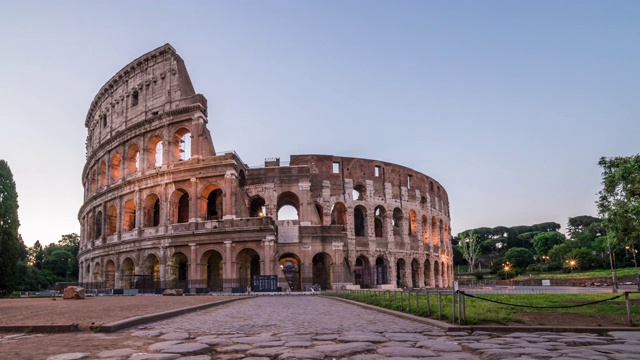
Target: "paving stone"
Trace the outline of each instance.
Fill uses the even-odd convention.
[[[461,344],[463,348],[469,348],[475,350],[491,349],[495,349],[497,345],[493,344],[481,343],[477,343],[473,342],[475,343],[467,343]]]
[[[558,339],[557,342],[563,343],[570,346],[583,346],[600,345],[604,345],[609,343],[606,341],[593,338],[574,338],[572,339]]]
[[[207,355],[194,355],[196,356],[191,356],[181,357],[180,360],[211,360],[212,358],[211,356]]]
[[[383,335],[387,338],[392,341],[412,341],[416,342],[420,341],[427,340],[430,338],[421,334],[409,333],[384,333]]]
[[[163,353],[175,353],[185,355],[194,355],[201,354],[210,350],[209,346],[205,344],[194,342],[196,343],[184,343],[172,345],[160,351]]]
[[[264,342],[253,344],[254,346],[259,347],[264,347],[283,346],[285,345],[285,341],[281,341],[281,340],[279,341],[274,341]]]
[[[314,346],[327,345],[335,344],[335,342],[333,341],[313,341],[312,343]]]
[[[80,360],[89,358],[92,355],[89,353],[84,353],[77,352],[73,353],[68,353],[51,356],[46,359],[48,360]]]
[[[291,341],[293,342],[288,342],[283,345],[286,347],[290,347],[288,348],[297,347],[308,347],[312,346],[312,343],[308,341]]]
[[[132,336],[143,337],[158,337],[162,335],[163,333],[162,331],[156,330],[146,330],[142,331],[137,331],[131,334]]]
[[[265,342],[279,341],[281,339],[271,336],[257,336],[255,337],[244,337],[234,338],[232,339],[234,342],[248,344],[264,343]]]
[[[612,331],[608,333],[608,335],[617,338],[627,340],[631,340],[640,341],[640,332],[636,331]]]
[[[278,359],[284,360],[285,359],[314,359],[321,360],[325,358],[325,354],[314,349],[291,349],[286,352],[278,356]]]
[[[386,356],[391,357],[407,357],[411,358],[428,357],[435,357],[437,354],[432,351],[426,349],[420,348],[396,347],[385,347],[377,350],[377,352]]]
[[[219,353],[227,353],[240,352],[244,352],[254,348],[253,346],[246,344],[235,344],[237,345],[233,345],[221,347],[217,347],[215,350]]]
[[[159,337],[162,339],[167,340],[182,340],[189,339],[190,337],[189,333],[185,332],[173,332],[171,333],[167,333]]]
[[[620,344],[609,344],[605,345],[590,346],[586,348],[599,351],[603,351],[620,352],[628,354],[640,354],[640,347],[636,345]]]
[[[388,360],[389,358],[385,356],[378,354],[361,354],[359,355],[355,355],[347,358],[347,360],[378,360],[383,359]]]
[[[351,332],[343,335],[337,338],[337,341],[344,342],[363,342],[380,343],[390,341],[387,337],[383,336],[378,333],[364,333],[366,332],[359,333],[355,332]]]
[[[377,348],[372,343],[366,342],[352,342],[348,343],[339,344],[331,345],[324,345],[315,347],[315,350],[325,353],[328,356],[337,356],[339,357],[346,356],[357,353],[375,350]]]
[[[495,347],[491,349],[485,349],[479,350],[483,355],[489,358],[494,359],[506,359],[518,357],[521,355],[516,351],[514,350],[504,349],[496,349]]]
[[[128,359],[131,360],[172,360],[177,359],[181,357],[179,354],[152,354],[142,353],[138,353],[133,355]]]
[[[147,350],[153,351],[157,351],[159,352],[163,350],[168,347],[178,344],[183,343],[183,341],[175,340],[171,340],[173,341],[166,341],[155,343],[149,346]]]
[[[460,345],[453,343],[441,340],[424,340],[417,343],[415,347],[423,348],[427,348],[434,351],[441,352],[458,352],[462,351],[462,347]]]
[[[278,356],[290,350],[286,347],[282,346],[280,347],[272,347],[252,349],[246,351],[246,354],[250,356],[260,356],[273,357]]]
[[[410,342],[390,341],[388,342],[387,342],[379,344],[379,346],[386,347],[413,347],[413,343],[411,342]]]
[[[137,353],[137,351],[129,348],[124,348],[122,349],[118,349],[100,352],[96,355],[100,358],[121,357],[122,357],[131,355]]]
[[[338,338],[339,336],[339,334],[323,334],[325,335],[321,335],[313,336],[312,339],[315,340],[334,340]]]
[[[229,345],[233,344],[233,341],[227,338],[224,338],[216,336],[203,336],[195,339],[195,341],[206,344],[212,346],[225,345]]]
[[[460,331],[456,332],[445,332],[445,335],[450,336],[467,336],[470,334],[467,332],[463,331]]]

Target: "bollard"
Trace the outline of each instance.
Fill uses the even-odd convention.
[[[630,303],[629,292],[625,292],[624,294],[625,298],[627,313],[627,324],[628,326],[632,326],[632,316],[631,307]]]

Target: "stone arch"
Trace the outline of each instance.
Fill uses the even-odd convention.
[[[393,234],[397,236],[402,235],[402,231],[403,213],[401,209],[396,207],[393,211]]]
[[[190,130],[185,127],[181,127],[174,133],[173,138],[174,142],[171,150],[172,154],[172,161],[183,161],[191,159],[192,154],[192,150],[191,143],[192,138]]]
[[[313,215],[312,213],[311,225],[323,225],[323,220],[324,216],[323,211],[323,207],[320,203],[316,201],[314,204],[315,213]]]
[[[431,223],[432,229],[432,237],[431,235],[432,245],[437,246],[439,243],[438,224],[435,216],[433,216],[432,219]]]
[[[403,258],[399,258],[396,263],[396,278],[397,286],[401,288],[406,288],[407,286],[406,271],[406,263],[404,259]]]
[[[266,203],[264,199],[260,196],[254,196],[251,200],[249,210],[250,217],[262,217],[266,216]]]
[[[156,194],[152,193],[147,196],[144,201],[143,214],[143,227],[157,227],[160,223],[160,202],[159,198]]]
[[[122,219],[122,228],[123,232],[132,231],[136,226],[136,202],[132,199],[128,199],[124,204]]]
[[[422,215],[421,224],[422,222],[422,238],[423,244],[429,244],[429,239],[428,222],[429,224],[428,218],[426,215]]]
[[[209,184],[202,190],[201,197],[201,213],[205,215],[205,220],[221,220],[224,214],[223,211],[223,193],[221,187],[216,184]]]
[[[312,283],[319,285],[323,289],[331,289],[331,285],[333,282],[333,260],[330,255],[324,252],[322,252],[314,255],[312,259]]]
[[[439,230],[439,236],[440,234],[439,240],[439,244],[444,244],[445,239],[444,238],[444,228],[443,221],[441,220],[439,220],[438,228]]]
[[[91,170],[91,173],[89,181],[90,187],[90,191],[91,193],[95,193],[97,189],[97,172],[95,168]]]
[[[431,282],[431,263],[429,259],[424,260],[424,285],[427,287],[433,287],[432,283]]]
[[[260,275],[260,257],[257,251],[250,248],[246,248],[237,253],[236,260],[236,272],[238,279],[238,283],[239,287],[246,288],[252,285],[253,276]]]
[[[365,255],[361,255],[356,258],[354,269],[354,284],[359,285],[364,288],[368,288],[371,282],[370,275],[370,271],[369,259]]]
[[[122,262],[120,268],[120,288],[131,289],[135,287],[135,268],[133,260],[129,257],[126,257]]]
[[[149,140],[147,147],[147,168],[151,169],[153,168],[162,166],[164,160],[163,157],[163,139],[158,135],[153,135]]]
[[[203,254],[201,262],[202,263],[206,264],[206,268],[202,267],[203,274],[201,274],[201,278],[206,279],[206,284],[210,291],[217,292],[223,292],[223,258],[220,252],[213,250],[208,250]]]
[[[103,221],[103,215],[102,211],[98,211],[96,214],[95,225],[95,239],[98,239],[102,237],[102,231],[103,225],[102,227]]]
[[[381,256],[380,256],[376,258],[375,268],[376,272],[376,284],[379,285],[385,284],[389,284],[389,279],[388,268],[389,268],[387,259]]]
[[[143,275],[147,276],[150,283],[149,286],[145,286],[148,288],[160,288],[160,263],[159,259],[155,254],[151,253],[146,256],[142,264],[141,269]]]
[[[420,265],[419,261],[415,258],[414,258],[411,263],[411,278],[412,282],[411,283],[411,287],[415,288],[419,288],[420,286],[420,280],[419,282],[420,274]]]
[[[107,219],[106,234],[104,235],[109,236],[114,235],[117,231],[118,215],[116,206],[112,204],[107,209]]]
[[[105,288],[109,289],[113,289],[115,288],[115,284],[116,266],[114,261],[112,260],[108,260],[105,265]]]
[[[359,205],[354,208],[354,235],[357,237],[362,237],[367,236],[367,214],[366,209],[363,205]]]
[[[94,264],[92,279],[93,282],[95,287],[97,284],[101,284],[103,280],[102,275],[102,267],[99,261]]]
[[[384,219],[386,212],[385,208],[382,206],[376,206],[375,210],[374,211],[374,227],[375,237],[380,238],[384,237],[386,225],[385,219]]]
[[[301,291],[302,289],[301,275],[302,271],[300,258],[296,254],[292,253],[286,253],[279,257],[278,262],[280,268],[290,289],[293,291]]]
[[[171,196],[172,212],[171,217],[172,223],[185,223],[189,221],[190,215],[189,216],[190,200],[189,195],[187,191],[181,188],[177,188]]]
[[[277,203],[277,220],[298,220],[300,211],[300,202],[298,196],[292,192],[287,191],[282,193],[278,196]]]
[[[331,225],[340,225],[345,226],[347,222],[347,210],[345,205],[341,202],[336,202],[333,206],[331,212]]]
[[[435,260],[433,265],[434,279],[434,287],[436,287],[436,288],[441,286],[441,281],[439,261]]]
[[[169,273],[167,277],[169,281],[169,287],[176,288],[181,288],[183,289],[188,287],[188,267],[189,261],[188,256],[181,252],[175,252],[171,257],[169,261],[168,267]]]
[[[99,164],[98,183],[98,188],[102,188],[106,187],[107,171],[106,163],[103,159]]]
[[[128,147],[125,159],[125,175],[131,175],[135,173],[139,170],[139,148],[138,144],[133,143]]]
[[[111,159],[110,170],[111,175],[110,177],[112,182],[115,182],[121,179],[121,164],[122,160],[121,155],[119,152],[115,152],[117,153],[114,153]]]
[[[408,231],[409,229],[409,235],[412,236],[416,235],[417,231],[417,216],[416,212],[412,209],[413,210],[409,210],[409,226]]]
[[[357,201],[361,201],[365,200],[366,196],[366,188],[365,186],[361,184],[356,184],[358,185],[355,185],[352,191],[352,200]]]

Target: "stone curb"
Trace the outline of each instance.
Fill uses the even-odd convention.
[[[113,322],[108,324],[93,326],[89,329],[95,332],[113,332],[134,326],[156,321],[163,320],[175,316],[187,313],[201,310],[245,299],[254,298],[253,296],[243,296],[206,304],[204,304],[158,313],[139,316]]]
[[[71,324],[67,325],[4,325],[0,326],[0,332],[8,332],[31,333],[56,333],[73,332],[80,331],[79,324]]]
[[[502,326],[492,325],[488,326],[476,325],[456,325],[433,319],[426,318],[389,309],[379,307],[333,296],[329,296],[321,295],[323,297],[345,302],[368,309],[374,310],[379,312],[414,321],[437,327],[449,332],[460,331],[483,331],[500,333],[523,332],[564,332],[587,333],[604,334],[613,331],[640,331],[640,327],[564,327],[542,326]]]

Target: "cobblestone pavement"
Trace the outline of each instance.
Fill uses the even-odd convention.
[[[438,328],[325,298],[306,296],[273,296],[254,298],[149,324],[115,334],[126,339],[122,348],[90,353],[66,353],[48,357],[48,360],[96,359],[160,360],[179,359],[187,360],[234,359],[347,359],[359,360],[382,359],[569,359],[626,359],[640,359],[640,332],[612,332],[605,336],[577,333],[548,333],[544,332],[500,334],[485,332],[446,332]],[[15,334],[11,341],[19,341]]]

